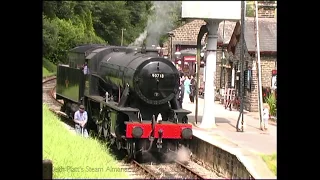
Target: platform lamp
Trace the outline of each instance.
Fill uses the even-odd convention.
[[[201,58],[203,58],[205,54],[204,52],[201,52],[200,55]]]
[[[178,51],[174,53],[176,58],[179,59],[181,58],[181,52]]]
[[[206,60],[205,55],[206,55],[204,51],[206,50],[204,49],[203,49],[200,54],[201,60],[204,60],[202,61],[200,61],[200,65],[201,65],[203,61],[204,68],[203,66],[203,82],[205,82],[205,68],[206,70],[205,65],[206,67],[205,58]]]
[[[178,51],[174,53],[175,55],[175,59],[178,59],[180,62],[180,63],[178,62],[176,62],[180,65],[181,64],[181,59],[180,61],[181,56],[181,52]],[[177,66],[176,65],[176,67],[177,67]]]

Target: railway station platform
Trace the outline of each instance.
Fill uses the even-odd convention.
[[[259,154],[272,154],[277,152],[277,128],[275,123],[270,123],[267,131],[260,130],[260,122],[257,113],[244,112],[245,127],[244,132],[237,132],[235,128],[239,114],[239,112],[235,110],[231,111],[229,109],[225,109],[223,105],[216,101],[214,108],[213,106],[211,110],[215,112],[216,128],[210,129],[204,129],[199,127],[201,123],[203,113],[204,99],[199,98],[198,123],[195,123],[195,104],[190,103],[188,99],[184,99],[183,108],[192,111],[192,113],[188,115],[189,123],[193,124],[193,132],[195,137],[226,151],[236,156],[252,174],[255,174],[255,177],[266,178],[275,178],[275,177],[261,158]]]

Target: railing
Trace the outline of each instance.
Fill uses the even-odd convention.
[[[43,179],[50,180],[52,180],[53,174],[53,165],[51,160],[43,160]]]

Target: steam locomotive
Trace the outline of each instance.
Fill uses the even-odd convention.
[[[57,67],[57,75],[56,98],[65,102],[60,111],[65,112],[71,119],[81,104],[85,106],[88,116],[87,128],[94,131],[100,136],[116,146],[118,150],[122,150],[126,151],[129,158],[133,159],[145,152],[155,151],[160,152],[176,151],[181,144],[187,143],[192,137],[192,125],[188,124],[187,114],[191,112],[181,108],[176,97],[179,90],[179,73],[172,62],[160,56],[157,49],[147,48],[135,48],[114,46],[96,45],[84,45],[71,49],[68,53],[69,64],[65,65],[61,64]],[[86,63],[88,68],[88,73],[85,75],[81,68]]]

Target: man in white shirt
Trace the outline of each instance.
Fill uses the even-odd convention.
[[[74,116],[75,128],[76,133],[79,134],[83,135],[84,137],[88,137],[88,133],[86,127],[85,129],[86,122],[87,124],[88,116],[86,110],[85,112],[85,107],[82,105],[80,105],[79,110],[75,112]]]

